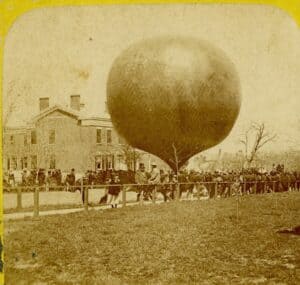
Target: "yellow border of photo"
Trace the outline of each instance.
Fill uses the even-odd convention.
[[[212,3],[231,4],[263,4],[276,6],[288,12],[300,26],[300,0],[193,0],[138,0],[71,0],[0,0],[0,87],[0,97],[2,98],[3,88],[2,90],[3,66],[3,57],[5,37],[7,34],[10,28],[16,19],[23,14],[31,10],[44,7],[74,6],[87,5],[97,5],[120,4],[176,4],[191,3],[208,4]],[[2,188],[1,186],[0,196],[0,213],[1,217],[0,234],[0,238],[3,244],[3,195]],[[2,186],[2,158],[0,161],[0,176],[1,184]],[[0,272],[0,284],[4,284],[4,274]],[[0,136],[0,144],[1,148],[0,152],[2,157],[2,136]],[[2,127],[2,116],[0,116],[0,123]],[[0,105],[2,111],[2,99]],[[3,261],[3,250],[1,258]]]

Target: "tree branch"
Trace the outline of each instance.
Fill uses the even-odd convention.
[[[272,141],[276,138],[276,134],[271,135],[269,132],[266,132],[266,128],[264,123],[255,123],[254,121],[248,129],[244,135],[244,138],[240,139],[240,141],[245,147],[245,158],[249,165],[251,164],[257,154],[257,153],[263,146]],[[248,157],[249,137],[252,132],[255,137],[249,156]]]
[[[174,152],[175,163],[176,169],[176,174],[178,174],[178,169],[179,171],[178,166],[178,159],[177,152],[174,142],[172,145]]]

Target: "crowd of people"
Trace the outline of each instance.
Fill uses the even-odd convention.
[[[178,194],[180,199],[183,192],[187,192],[187,196],[195,194],[205,196],[214,197],[212,196],[227,197],[233,195],[240,195],[244,193],[255,193],[280,192],[300,189],[300,172],[286,172],[283,165],[274,165],[272,171],[259,171],[255,169],[245,169],[238,171],[209,171],[205,172],[180,170],[178,175],[171,171],[157,170],[156,165],[152,165],[152,169],[150,173],[145,172],[145,168],[142,163],[136,173],[135,182],[141,186],[138,192],[138,196],[143,192],[147,200],[153,189],[153,185],[157,185],[156,190],[162,193],[166,202],[169,199],[174,199],[174,194],[176,190],[176,185],[178,185]]]
[[[155,163],[152,163],[150,171],[146,171],[145,165],[140,163],[137,171],[110,170],[102,171],[93,171],[89,170],[82,176],[76,179],[75,169],[73,169],[63,178],[61,170],[51,170],[47,172],[43,169],[22,172],[22,180],[19,186],[43,186],[50,191],[52,190],[81,191],[83,187],[106,185],[106,195],[100,199],[100,203],[106,202],[116,207],[118,203],[118,197],[121,190],[121,185],[128,184],[128,189],[137,192],[137,200],[152,200],[154,191],[163,194],[164,201],[173,200],[176,195],[180,198],[185,191],[187,197],[191,197],[195,195],[210,197],[228,197],[234,195],[241,195],[247,193],[256,193],[279,192],[296,190],[300,190],[300,171],[285,171],[283,165],[274,165],[271,171],[259,171],[253,168],[236,171],[188,171],[183,169],[177,174],[169,170],[159,169]],[[10,172],[7,176],[8,181],[3,184],[16,186],[13,175]]]
[[[50,170],[46,173],[45,169],[39,168],[41,169],[26,170],[25,168],[22,172],[21,177],[21,181],[17,182],[16,179],[14,172],[10,170],[8,173],[4,173],[3,182],[3,184],[5,188],[10,187],[14,187],[18,186],[25,187],[29,186],[28,187],[37,185],[42,186],[47,184],[50,185],[54,185],[58,186],[63,185],[62,173],[61,170],[57,169],[53,170]]]
[[[8,173],[4,173],[3,180],[3,184],[5,189],[16,187],[25,187],[23,188],[34,186],[48,186],[49,190],[61,188],[62,189],[67,188],[68,191],[73,191],[77,189],[81,185],[80,179],[73,168],[68,174],[64,175],[60,169],[56,169],[50,170],[46,172],[45,169],[39,168],[41,169],[26,170],[25,168],[22,172],[20,181],[17,181],[14,172],[10,170]],[[122,178],[122,183],[134,183],[134,171],[117,171],[111,170],[101,171],[103,170],[96,171],[88,170],[82,177],[84,181],[84,184],[96,184],[98,185],[105,184],[108,178],[112,176],[113,173],[118,173]]]
[[[291,172],[285,171],[283,165],[274,165],[272,171],[259,171],[255,169],[246,169],[239,171],[220,171],[206,172],[192,171],[181,170],[177,175],[172,171],[166,171],[162,169],[158,169],[154,162],[151,166],[151,170],[147,172],[143,163],[140,163],[139,167],[134,176],[134,184],[129,189],[137,192],[137,201],[144,200],[151,200],[155,198],[157,192],[161,193],[165,202],[169,200],[175,199],[176,195],[180,199],[185,191],[187,198],[195,196],[206,198],[219,197],[227,197],[235,195],[252,194],[250,193],[260,194],[274,192],[293,191],[300,190],[300,172]],[[100,203],[105,202],[112,205],[112,207],[117,207],[117,203],[123,182],[118,172],[112,170],[109,174],[105,183],[109,185],[105,196],[101,198]]]

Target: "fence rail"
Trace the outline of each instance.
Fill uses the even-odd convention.
[[[119,184],[111,184],[114,186],[124,186],[131,187],[144,186],[155,185],[159,186],[168,185],[197,185],[201,184],[206,185],[211,185],[220,184],[218,185],[234,184],[234,181],[211,181],[207,182],[207,181],[203,182],[199,181],[200,182],[174,182],[168,183],[148,184],[150,183],[144,184],[129,183]],[[17,189],[28,190],[38,188],[45,190],[47,190],[47,188],[57,190],[67,191],[68,186],[64,185],[56,186],[58,185],[49,185],[45,184],[41,185],[36,184],[34,185],[24,186],[20,185],[14,186],[3,186],[3,192],[10,192]],[[246,185],[251,184],[261,184],[280,183],[284,183],[284,182],[276,180],[260,181],[252,181],[240,182],[238,183]],[[84,187],[95,188],[103,188],[111,186],[110,184],[83,184]],[[79,185],[73,185],[69,186],[69,189],[80,189],[82,185],[78,184]],[[288,182],[289,185],[296,184],[300,184],[300,180],[293,182]]]
[[[21,212],[24,208],[22,206],[22,194],[24,193],[33,192],[33,212],[34,216],[39,216],[40,206],[40,193],[43,192],[59,191],[74,192],[77,190],[81,193],[83,208],[87,211],[89,208],[89,191],[96,189],[104,189],[107,194],[107,192],[109,187],[120,187],[122,200],[122,206],[125,207],[128,202],[126,193],[132,191],[140,194],[140,202],[144,201],[142,196],[146,193],[150,194],[152,203],[156,203],[158,199],[157,194],[161,193],[165,201],[169,199],[179,200],[181,197],[183,192],[186,192],[199,199],[202,197],[212,198],[221,197],[226,197],[249,194],[261,194],[273,192],[296,191],[300,191],[300,181],[290,182],[284,183],[280,181],[256,181],[234,182],[222,181],[224,182],[211,181],[213,182],[197,182],[175,183],[149,184],[97,184],[85,185],[82,181],[80,185],[65,187],[67,186],[56,186],[48,187],[48,185],[20,186],[14,187],[7,188],[3,188],[4,192],[11,192],[16,193],[17,205],[16,210]]]

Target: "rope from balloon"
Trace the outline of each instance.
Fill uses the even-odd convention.
[[[174,155],[176,168],[176,175],[178,175],[178,169],[179,171],[178,166],[178,161],[177,150],[174,143],[172,145],[174,151]]]

